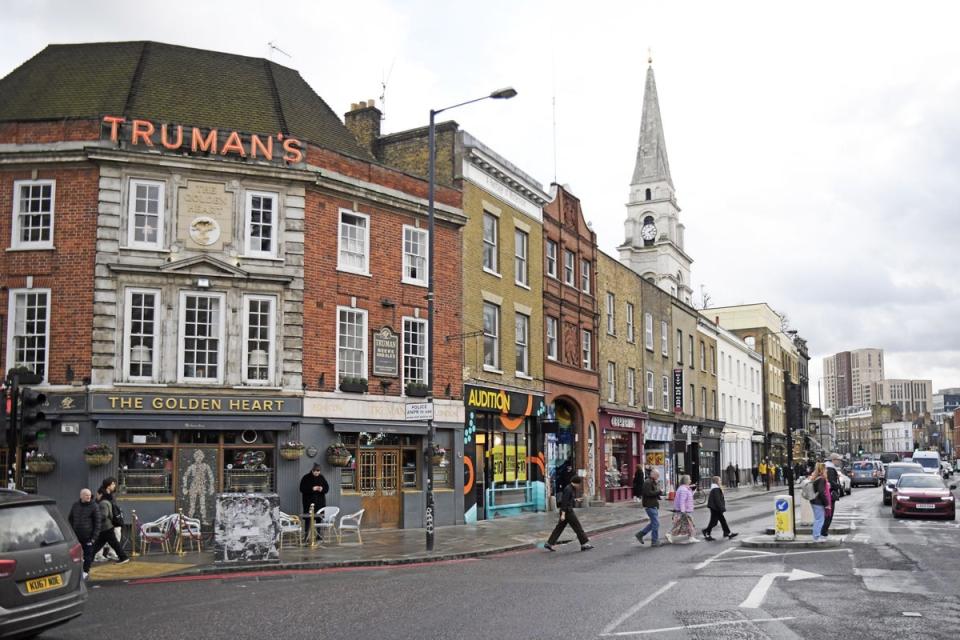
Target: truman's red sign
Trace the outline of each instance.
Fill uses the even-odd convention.
[[[128,128],[120,126],[127,122],[126,118],[115,116],[104,116],[103,121],[110,127],[110,140],[117,143],[123,134],[125,141],[134,146],[158,147],[178,151],[187,146],[192,153],[203,152],[214,155],[249,157],[272,161],[275,157],[290,163],[298,163],[304,160],[303,144],[299,139],[286,136],[282,133],[268,136],[253,134],[243,136],[236,130],[225,130],[221,141],[221,132],[216,128],[206,129],[175,124],[156,124],[148,120],[132,119]]]

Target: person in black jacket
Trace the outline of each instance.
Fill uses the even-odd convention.
[[[642,496],[642,504],[649,519],[648,525],[634,535],[642,546],[644,543],[644,536],[648,533],[652,533],[652,546],[658,547],[662,544],[659,540],[659,501],[663,493],[659,485],[659,471],[656,469],[652,469],[644,483],[641,494]]]
[[[839,477],[837,465],[842,464],[842,456],[837,453],[831,453],[829,460],[825,465],[827,482],[831,493],[830,498],[830,502],[826,509],[824,522],[821,535],[823,538],[827,538],[829,534],[829,530],[836,508],[836,504],[843,495],[843,489]]]
[[[108,477],[102,483],[97,492],[98,507],[101,513],[102,525],[92,550],[94,556],[107,545],[117,554],[117,564],[124,564],[130,561],[119,540],[114,528],[123,526],[122,512],[114,500],[114,493],[117,487],[116,478]]]
[[[644,472],[642,466],[637,466],[632,483],[632,492],[635,501],[639,502],[642,496],[642,489],[644,481]]]
[[[92,493],[90,489],[85,488],[80,491],[80,499],[72,505],[68,518],[68,521],[82,546],[83,556],[83,579],[87,578],[91,567],[94,555],[93,548],[102,527],[101,514],[97,504],[92,501]]]
[[[705,540],[710,541],[715,541],[711,534],[712,529],[719,523],[722,529],[725,538],[732,539],[739,534],[731,532],[724,515],[725,509],[725,498],[720,483],[720,476],[713,476],[707,504],[710,513],[710,519],[706,528],[702,530]]]
[[[544,545],[544,549],[554,552],[554,547],[568,522],[576,534],[581,546],[581,551],[587,551],[593,548],[576,515],[574,509],[576,490],[582,482],[582,477],[574,476],[564,488],[558,501],[558,508],[560,512],[558,523]]]
[[[326,495],[329,491],[329,487],[328,483],[321,472],[321,466],[315,463],[310,471],[302,477],[299,488],[302,495],[303,518],[304,534],[308,536],[310,532],[310,520],[309,515],[311,503],[314,507],[314,514],[326,506]]]

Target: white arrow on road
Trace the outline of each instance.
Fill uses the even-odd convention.
[[[776,577],[787,577],[788,581],[794,581],[822,577],[822,575],[798,569],[794,569],[789,573],[769,573],[762,576],[747,598],[738,606],[742,608],[758,608],[764,600],[767,592],[772,585]]]

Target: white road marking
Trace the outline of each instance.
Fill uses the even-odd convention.
[[[777,577],[787,577],[788,581],[804,580],[818,577],[822,577],[822,575],[794,568],[790,573],[781,572],[769,573],[761,577],[746,599],[738,606],[742,608],[759,608],[763,601],[768,591]]]
[[[747,624],[782,621],[796,619],[795,615],[786,617],[748,619],[697,624],[645,630],[619,632],[615,633],[604,633],[603,636],[620,636],[643,635],[683,630],[740,624]]]
[[[823,553],[845,552],[851,555],[853,554],[852,550],[848,548],[836,548],[831,549],[791,552],[782,553],[760,552],[755,552],[755,555],[749,555],[725,558],[716,560],[720,562],[735,561],[758,558],[769,558],[771,555],[779,557],[798,555],[818,554]]]
[[[704,568],[714,561],[727,553],[738,549],[734,547],[729,547],[712,557],[702,562],[693,568],[698,571]]]
[[[671,581],[649,596],[635,605],[613,622],[606,626],[601,633],[601,635],[611,635],[612,630],[629,618],[637,613],[642,608],[667,591],[677,584],[677,581]]]

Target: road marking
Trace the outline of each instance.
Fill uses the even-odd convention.
[[[714,561],[727,553],[738,549],[734,547],[729,547],[712,557],[702,562],[694,567],[694,570],[700,570],[704,568]]]
[[[853,554],[852,550],[847,548],[830,549],[779,553],[763,552],[756,551],[754,555],[749,555],[726,558],[716,561],[736,561],[748,559],[763,558],[770,558],[771,555],[779,557],[813,554],[841,552],[845,552],[851,555]]]
[[[678,583],[677,581],[671,581],[654,593],[634,606],[613,622],[606,626],[601,633],[601,635],[611,635],[612,630],[629,618],[637,613],[642,608],[667,591]]]
[[[790,573],[783,573],[779,572],[766,574],[762,576],[747,598],[738,606],[742,608],[759,608],[767,593],[777,577],[787,577],[788,581],[804,580],[818,577],[822,577],[822,575],[794,568]]]
[[[604,633],[603,636],[619,636],[642,635],[692,629],[741,624],[749,624],[790,620],[796,619],[795,615],[786,617],[748,619],[697,624],[645,630],[610,633]]]

